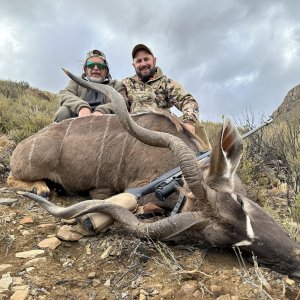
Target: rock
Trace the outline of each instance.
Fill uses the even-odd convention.
[[[90,272],[88,275],[89,280],[90,279],[94,279],[96,276],[96,272]]]
[[[38,245],[41,248],[48,248],[53,250],[57,248],[61,243],[61,241],[56,237],[49,237],[51,238],[47,238],[39,242]]]
[[[198,289],[198,285],[197,281],[193,281],[189,282],[185,284],[181,287],[181,292],[182,290],[183,294],[187,295],[191,295]]]
[[[174,299],[174,292],[173,288],[164,288],[162,292],[160,293],[160,297],[164,299]],[[183,298],[181,297],[181,299],[185,299]]]
[[[140,292],[139,299],[140,300],[147,300],[147,296],[141,293]]]
[[[34,267],[30,267],[26,268],[26,273],[30,274],[29,273],[31,272],[36,268]]]
[[[13,286],[18,285],[24,285],[24,281],[23,281],[22,277],[12,277],[13,279],[13,285],[12,283]]]
[[[5,291],[9,290],[10,286],[12,285],[13,281],[12,276],[11,278],[10,273],[6,273],[4,274],[3,274],[1,279],[0,280],[0,291]]]
[[[100,259],[104,259],[108,257],[110,254],[110,252],[112,248],[112,246],[109,246],[102,254],[100,257]]]
[[[93,279],[92,282],[92,286],[95,287],[99,286],[101,284],[100,280],[96,279]]]
[[[13,266],[10,264],[1,264],[0,267],[0,273],[3,273],[9,271]]]
[[[231,296],[228,294],[224,295],[222,295],[215,299],[218,300],[231,300]]]
[[[89,255],[92,253],[91,249],[91,245],[89,244],[88,244],[85,246],[86,254]]]
[[[148,292],[143,289],[140,289],[140,294],[145,294],[143,295],[147,296],[150,294]]]
[[[29,293],[29,286],[23,286],[23,287],[15,291],[15,292],[10,298],[10,300],[24,300],[28,297]]]
[[[105,283],[104,282],[104,286],[105,286],[109,287],[111,283],[110,279],[107,279]]]
[[[79,244],[82,245],[86,245],[86,244],[97,240],[97,238],[95,237],[84,237],[79,240],[78,241]]]
[[[193,294],[193,297],[196,298],[201,299],[202,297],[202,292],[201,294],[200,290],[196,290]]]
[[[80,233],[73,229],[71,226],[67,225],[62,225],[64,226],[60,227],[57,233],[57,237],[62,240],[69,241],[77,241],[83,237],[83,234]]]
[[[39,258],[35,258],[28,261],[24,264],[25,269],[26,268],[39,265],[42,263],[46,262],[47,260],[47,258],[45,257],[37,257]]]
[[[0,198],[0,205],[5,205],[10,206],[18,202],[18,199],[8,198]]]
[[[28,250],[30,251],[19,252],[15,254],[15,257],[20,258],[24,258],[24,259],[28,258],[32,259],[38,256],[40,256],[44,254],[46,252],[43,250]]]
[[[55,226],[55,224],[51,223],[43,223],[45,224],[41,224],[36,227],[41,228],[47,228],[45,229],[50,228],[56,227]]]
[[[289,278],[286,278],[285,281],[289,286],[294,287],[296,286],[296,282],[293,280]]]
[[[222,286],[213,285],[212,284],[210,288],[212,292],[214,297],[216,298],[222,294]]]
[[[29,224],[33,223],[33,218],[30,216],[26,216],[22,219],[21,219],[19,223],[22,224]]]
[[[22,230],[20,231],[23,237],[24,236],[32,234],[31,233],[31,231],[27,230]]]

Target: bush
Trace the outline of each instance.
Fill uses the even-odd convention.
[[[40,130],[52,122],[54,114],[58,107],[58,102],[57,95],[30,88],[28,84],[23,82],[19,83],[15,83],[7,81],[0,81],[0,133],[6,134],[16,143],[17,143]]]

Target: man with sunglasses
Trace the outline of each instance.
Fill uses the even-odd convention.
[[[77,117],[82,117],[92,115],[100,116],[104,114],[114,113],[109,99],[104,95],[98,92],[85,88],[70,80],[66,88],[59,92],[60,106],[54,117],[54,122],[59,122],[65,119]],[[112,80],[109,70],[109,66],[104,53],[99,50],[93,50],[88,52],[84,64],[82,77],[86,80],[100,84],[106,84],[114,88],[126,98],[125,86],[122,83],[116,80]]]
[[[155,108],[165,109],[170,111],[170,108],[174,106],[183,113],[182,119],[185,124],[187,129],[199,137],[202,151],[210,150],[211,146],[208,139],[206,132],[203,125],[198,119],[198,114],[199,110],[197,102],[192,95],[185,90],[182,85],[164,75],[161,69],[156,66],[156,60],[150,48],[143,44],[137,44],[132,51],[133,66],[137,75],[126,78],[121,82],[125,85],[131,113],[136,113]]]

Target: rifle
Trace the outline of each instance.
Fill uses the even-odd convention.
[[[182,173],[180,167],[176,167],[152,181],[148,184],[141,187],[133,188],[126,190],[126,192],[130,193],[136,196],[138,199],[143,196],[154,192],[158,200],[163,201],[174,192],[175,192],[177,187],[182,184]],[[249,131],[241,137],[244,139],[250,136],[264,127],[268,125],[273,122],[272,117],[262,124],[255,128]],[[206,152],[200,152],[196,157],[198,161],[200,161],[210,156],[211,154],[211,150]]]

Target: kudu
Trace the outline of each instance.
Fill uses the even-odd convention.
[[[78,203],[67,208],[57,206],[37,195],[26,193],[30,197],[44,206],[49,213],[57,217],[72,218],[92,212],[104,213],[121,223],[129,231],[140,237],[148,236],[154,239],[166,240],[177,239],[188,239],[205,241],[216,247],[239,247],[255,254],[260,261],[279,271],[300,278],[300,246],[258,205],[247,198],[235,172],[239,164],[242,153],[243,142],[236,128],[229,120],[225,121],[212,151],[211,157],[208,163],[202,165],[197,163],[194,152],[180,138],[168,133],[153,131],[139,126],[128,113],[122,97],[114,90],[87,82],[68,73],[71,78],[84,86],[92,88],[109,96],[115,107],[116,114],[123,127],[131,136],[126,135],[126,139],[132,139],[132,136],[149,145],[159,147],[157,152],[153,152],[156,148],[139,145],[139,153],[129,151],[118,138],[126,133],[120,128],[114,132],[108,131],[108,123],[116,119],[112,115],[104,118],[106,126],[99,130],[118,140],[117,146],[131,155],[133,160],[146,151],[151,158],[142,165],[135,165],[135,172],[141,174],[140,168],[152,169],[157,167],[156,162],[162,163],[166,159],[176,159],[181,167],[187,189],[188,203],[185,207],[185,211],[152,223],[144,223],[127,210],[119,206],[100,200],[90,200]],[[60,154],[59,159],[53,168],[62,171],[60,164],[71,169],[76,165],[76,159],[72,159],[79,150],[73,150],[75,144],[67,137],[73,133],[71,126],[74,122],[83,127],[92,129],[97,119],[84,118],[69,121],[54,125],[38,134],[37,138],[31,138],[25,147],[28,151],[36,147],[27,162],[29,169],[37,168],[32,163],[39,164],[40,162],[34,159],[34,154],[39,151],[36,141],[45,135],[41,142],[47,145],[41,149],[44,156],[48,156],[47,147],[59,148]],[[126,160],[123,165],[119,160],[98,160],[97,174],[104,175],[102,169],[110,168],[116,172],[121,172],[125,167],[125,163],[134,165],[135,161],[129,161],[128,155],[121,155],[119,159]],[[43,166],[38,170],[41,174],[37,177],[32,174],[30,178],[19,176],[25,180],[32,180],[48,178],[63,183],[63,176],[54,175],[52,169],[49,176]],[[116,187],[114,192],[121,192],[131,185],[124,177],[120,186],[116,180],[110,182]],[[104,147],[102,134],[99,141],[98,132],[93,131],[93,137],[97,141],[93,146],[98,149]],[[50,139],[61,135],[65,136],[65,142],[58,145],[51,145]],[[15,169],[13,160],[12,169],[12,174],[18,177],[22,168]],[[67,157],[60,157],[67,149],[72,154]],[[80,168],[74,167],[76,172],[86,172],[84,166]],[[116,197],[135,197],[125,192]],[[66,169],[63,174],[66,176],[75,170]],[[90,149],[87,155],[88,159],[96,149]],[[84,182],[95,182],[92,175]],[[171,149],[167,154],[160,147]],[[16,151],[21,156],[22,149]],[[61,132],[66,126],[68,131]],[[90,159],[86,165],[90,168]],[[65,145],[71,142],[71,146]],[[83,151],[87,151],[86,146]]]

